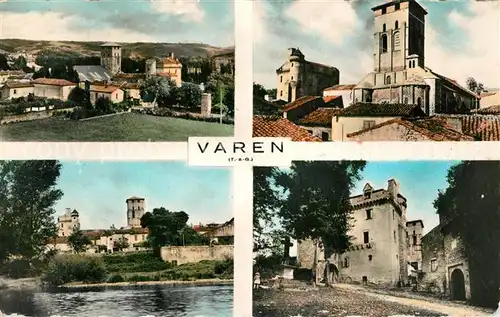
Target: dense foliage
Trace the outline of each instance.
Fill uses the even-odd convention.
[[[78,253],[85,252],[91,243],[90,239],[86,236],[85,236],[81,230],[75,230],[68,238],[68,243],[74,252]]]
[[[32,259],[41,256],[48,241],[56,235],[57,230],[54,217],[55,211],[54,206],[64,193],[55,186],[60,175],[61,164],[57,161],[47,160],[31,160],[29,161],[0,161],[0,262],[4,262],[9,256],[20,256],[28,259]]]
[[[498,304],[500,281],[500,187],[500,161],[466,161],[450,168],[447,175],[448,187],[445,191],[439,193],[434,205],[446,230],[459,237],[463,245],[465,254],[468,259],[472,301],[477,304],[494,307]]]
[[[43,280],[48,284],[56,286],[71,282],[97,283],[105,281],[107,275],[105,267],[100,257],[94,256],[66,255],[57,255],[49,264]]]

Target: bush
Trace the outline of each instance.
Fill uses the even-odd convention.
[[[94,257],[75,255],[58,255],[49,262],[46,274],[44,278],[44,281],[51,285],[59,285],[76,281],[88,283],[95,283],[104,281],[106,277],[106,270],[104,265],[100,258]]]
[[[18,278],[23,278],[32,276],[32,268],[29,260],[21,259],[17,259],[7,262],[6,264],[2,270],[4,274],[11,278],[17,279]]]
[[[165,270],[172,268],[173,264],[165,262],[161,258],[157,257],[152,253],[148,252],[138,252],[140,253],[135,253],[115,255],[106,255],[102,257],[104,263],[106,267],[109,272],[119,272],[123,273],[142,272],[151,272]]]
[[[108,278],[108,283],[118,283],[123,282],[126,280],[119,274],[115,274],[109,277],[111,278]]]

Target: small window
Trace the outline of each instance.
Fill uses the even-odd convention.
[[[404,99],[404,104],[408,104],[408,99],[406,96]]]
[[[431,266],[431,271],[435,271],[437,268],[437,260],[435,259],[431,259],[431,264],[430,262]]]
[[[17,94],[17,90],[15,89],[14,88],[13,94]]]
[[[363,239],[365,244],[369,243],[369,232],[365,231],[367,232],[363,232]]]
[[[283,91],[280,91],[280,96],[283,96]]]
[[[410,68],[412,68],[412,63],[410,60],[408,66]]]
[[[366,212],[366,219],[372,219],[372,209],[367,209]]]
[[[363,276],[362,278],[363,284],[367,284],[368,280],[367,282],[367,276]]]
[[[384,22],[383,27],[383,32],[386,32],[386,25]]]
[[[399,10],[400,8],[400,3],[396,3],[395,6],[395,10]]]
[[[385,35],[384,33],[381,37],[381,53],[386,53],[388,50],[388,41],[386,33]]]
[[[291,63],[291,67],[293,67],[293,63]]]
[[[393,233],[394,239],[396,242],[396,231],[394,229]]]
[[[283,78],[283,76],[280,76],[280,82],[282,82]]]
[[[413,237],[413,246],[416,246],[417,244],[417,236],[415,235],[413,235],[412,239]]]
[[[382,8],[382,14],[386,14],[386,8]]]
[[[347,257],[345,258],[344,259],[344,267],[349,267],[349,258]]]
[[[329,133],[327,132],[322,132],[321,137],[322,137],[322,141],[329,141]]]
[[[395,29],[398,29],[399,28],[398,21],[395,21]]]
[[[372,255],[369,255],[368,258],[369,261],[372,261]]]
[[[292,75],[291,78],[292,81],[294,79]]]
[[[374,126],[375,125],[375,121],[373,120],[364,120],[363,123],[363,129],[368,129]]]
[[[412,68],[415,68],[415,60],[413,60],[412,63]]]
[[[391,84],[391,77],[390,76],[386,76],[386,83],[387,85]]]

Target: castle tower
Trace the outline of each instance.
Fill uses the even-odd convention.
[[[141,227],[140,222],[141,217],[144,215],[145,211],[145,199],[134,196],[132,197],[131,197],[126,200],[127,206],[127,227],[132,228],[136,228]]]
[[[107,69],[113,74],[121,72],[121,57],[122,59],[121,45],[114,43],[106,43],[101,46],[101,65]]]
[[[289,48],[290,77],[289,82],[289,86],[288,101],[291,102],[296,100],[298,96],[302,95],[301,91],[302,77],[301,66],[305,59],[305,57],[301,51],[297,48]]]
[[[147,75],[151,76],[156,75],[157,72],[156,67],[156,60],[154,58],[146,60],[145,71],[146,75]]]
[[[414,0],[392,0],[372,8],[375,14],[374,33],[374,42],[375,46],[374,59],[374,72],[397,71],[405,70],[409,68],[424,67],[425,20],[426,10]]]
[[[78,230],[80,229],[79,214],[75,208],[72,212],[70,208],[66,208],[66,213],[58,217],[58,235],[61,236],[70,236],[73,232]]]

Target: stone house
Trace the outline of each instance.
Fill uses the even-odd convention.
[[[332,141],[350,141],[347,137],[348,134],[364,130],[387,121],[402,118],[412,118],[425,116],[425,114],[418,105],[402,104],[384,104],[356,103],[344,109],[332,118]]]
[[[449,229],[452,224],[448,223],[446,224],[440,221],[440,224],[422,237],[422,266],[423,276],[419,283],[419,288],[423,291],[425,291],[443,294],[453,299],[460,300],[470,299],[471,295],[469,273],[467,260],[463,252],[463,246],[459,238],[452,236]]]
[[[174,82],[177,86],[181,86],[182,82],[182,69],[183,65],[174,55],[174,53],[170,53],[169,55],[162,59],[158,61],[155,58],[146,60],[146,75],[155,75],[164,77],[168,78]]]
[[[456,120],[448,120],[442,117],[433,116],[425,118],[402,118],[392,119],[366,128],[359,131],[347,134],[347,140],[360,142],[367,141],[475,141],[473,137],[465,134],[455,125],[451,125],[449,121],[460,121]]]
[[[425,18],[427,11],[415,0],[395,0],[386,2],[372,8],[375,16],[374,25],[375,32],[374,37],[374,70],[364,77],[354,88],[354,102],[414,104],[419,106],[426,114],[431,115],[438,113],[466,113],[479,107],[479,98],[475,93],[460,85],[455,81],[437,73],[425,66]]]
[[[296,122],[301,127],[305,129],[310,133],[315,136],[321,138],[322,141],[331,141],[331,121],[334,116],[343,110],[340,108],[318,108],[301,119]]]
[[[1,87],[0,92],[0,100],[6,100],[15,98],[26,97],[30,94],[34,94],[34,87],[31,83],[17,82],[7,82]]]
[[[137,100],[141,100],[140,88],[139,84],[131,83],[123,83],[125,84],[120,85],[120,89],[122,89],[123,90],[125,94],[124,99],[126,100],[130,98],[130,99]]]
[[[362,194],[349,197],[352,213],[352,226],[348,233],[352,237],[350,249],[341,254],[334,254],[330,259],[330,272],[333,272],[333,281],[370,283],[394,285],[400,282],[405,282],[408,278],[408,264],[406,233],[406,198],[400,194],[399,186],[394,179],[389,179],[387,189],[375,189],[368,183],[364,186]],[[312,268],[316,265],[317,272],[316,276],[323,276],[325,267],[322,245],[309,240],[298,242],[297,257],[300,267],[307,268]]]
[[[339,71],[337,68],[305,60],[304,54],[297,48],[289,48],[289,53],[288,60],[276,70],[277,78],[277,98],[288,102],[292,102],[303,96],[318,96],[322,95],[325,88],[339,84]]]
[[[77,85],[69,81],[63,79],[49,78],[39,78],[32,81],[34,88],[34,95],[38,97],[57,99],[65,101],[67,100],[70,93]]]
[[[345,108],[349,106],[353,103],[353,90],[356,85],[352,84],[346,84],[348,85],[343,84],[345,85],[337,85],[330,87],[325,88],[323,91],[323,97],[337,96],[341,96],[343,103],[343,108]]]
[[[124,101],[124,96],[125,94],[123,90],[115,86],[109,85],[110,86],[104,85],[94,85],[90,87],[90,100],[93,105],[98,98],[105,98],[109,99],[112,103],[119,103]]]

